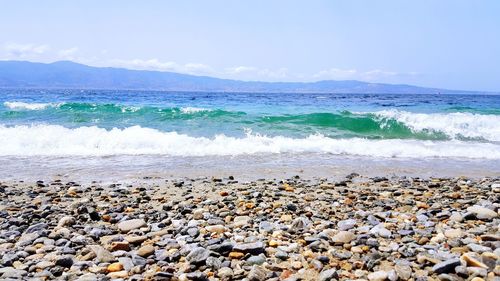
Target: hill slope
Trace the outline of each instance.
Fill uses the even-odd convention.
[[[430,94],[440,92],[456,92],[453,91],[407,85],[398,85],[375,83],[370,83],[351,80],[343,81],[335,81],[331,80],[307,83],[295,82],[255,82],[231,80],[169,72],[134,70],[106,67],[93,67],[68,61],[61,61],[48,64],[22,61],[0,61],[0,87],[7,88],[57,88],[80,89],[135,89],[181,91],[212,91],[235,92],[296,92],[337,93],[403,93]]]

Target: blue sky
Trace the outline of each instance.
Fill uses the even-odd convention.
[[[116,66],[137,69],[151,69],[247,80],[280,81],[311,81],[331,79],[353,79],[376,82],[403,83],[454,89],[500,91],[500,1],[493,0],[469,1],[453,0],[378,1],[336,0],[324,1],[263,0],[241,1],[234,0],[134,1],[122,0],[50,1],[0,0],[0,59],[10,59],[49,62],[59,60],[71,60],[95,66]]]

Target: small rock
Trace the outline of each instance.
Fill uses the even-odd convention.
[[[467,211],[472,213],[475,214],[476,217],[481,220],[490,220],[497,217],[499,215],[494,211],[492,210],[478,205],[474,205],[474,206],[467,208]]]
[[[186,260],[193,264],[197,265],[204,264],[207,258],[209,257],[210,253],[207,249],[201,247],[197,247],[192,250],[191,251],[186,257]]]
[[[459,266],[461,263],[460,264],[460,259],[456,258],[455,258],[453,259],[452,259],[435,264],[432,268],[432,271],[437,274],[445,273],[449,273],[454,272],[455,267]]]
[[[373,281],[382,281],[386,280],[388,276],[387,272],[383,271],[378,271],[371,273],[367,275],[368,280]]]
[[[355,234],[351,232],[347,231],[340,231],[332,237],[332,241],[335,243],[340,244],[344,244],[349,243],[356,238]]]
[[[147,257],[154,253],[155,252],[155,248],[151,245],[147,245],[140,247],[137,251],[137,255],[141,256],[142,257]]]
[[[117,226],[121,232],[126,233],[132,230],[141,228],[142,227],[146,226],[146,222],[142,219],[130,219],[132,220],[128,220],[120,222]]]

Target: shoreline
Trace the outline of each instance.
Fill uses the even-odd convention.
[[[250,181],[262,178],[271,179],[284,179],[298,175],[302,178],[312,179],[327,178],[331,180],[341,180],[346,176],[354,172],[368,178],[377,176],[394,177],[419,177],[423,178],[440,177],[455,177],[464,176],[474,179],[479,179],[483,177],[494,177],[500,175],[500,160],[443,158],[424,158],[420,159],[406,158],[390,158],[368,157],[307,153],[301,154],[280,153],[276,154],[205,157],[177,157],[157,155],[122,155],[95,157],[81,157],[73,156],[55,157],[40,156],[38,157],[0,156],[0,161],[3,165],[0,171],[0,181],[14,181],[22,179],[27,181],[48,180],[76,181],[82,184],[87,184],[94,180],[102,184],[137,182],[153,178],[159,179],[198,178],[207,176],[222,177],[235,176],[241,181]]]
[[[167,179],[149,178],[127,183],[106,184],[94,183],[80,184],[63,180],[46,181],[2,182],[0,205],[0,278],[10,280],[33,278],[37,280],[104,280],[108,279],[135,280],[365,280],[373,281],[420,280],[497,280],[500,275],[500,240],[499,217],[500,178],[407,178],[364,177],[352,174],[342,179],[306,179],[298,176],[281,180],[265,179],[247,182],[234,178]]]

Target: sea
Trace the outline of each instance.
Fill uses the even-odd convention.
[[[353,172],[368,176],[379,175],[398,175],[443,177],[463,175],[471,177],[500,176],[500,95],[400,94],[229,93],[140,91],[130,90],[82,90],[0,89],[0,180],[64,178],[79,180],[115,181],[129,179],[174,177],[231,176],[238,178],[276,178],[298,175],[314,177],[341,177]]]

